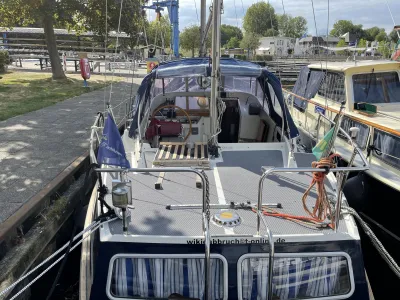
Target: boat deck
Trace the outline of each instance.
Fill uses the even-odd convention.
[[[202,204],[202,189],[196,187],[196,174],[190,173],[165,173],[161,190],[154,189],[159,173],[136,174],[130,173],[129,176],[132,182],[133,205],[136,209],[131,210],[131,220],[129,226],[129,236],[139,241],[168,236],[168,241],[161,242],[176,242],[184,237],[203,237],[202,226],[202,209],[167,210],[166,206],[176,204]],[[209,179],[210,193],[210,202],[216,204],[235,202],[241,203],[246,202],[257,203],[259,178],[261,174],[261,166],[274,167],[284,167],[283,151],[278,148],[274,150],[263,149],[259,146],[254,149],[236,149],[232,146],[223,147],[221,156],[210,170],[205,171]],[[282,203],[282,209],[275,209],[281,212],[296,215],[306,216],[302,203],[302,196],[312,180],[311,173],[274,173],[264,181],[263,198],[263,204],[272,203]],[[322,229],[309,227],[290,221],[273,217],[264,217],[275,238],[285,237],[295,241],[337,239],[348,239],[358,234],[353,232],[354,221],[350,218],[341,221],[337,232],[327,228]],[[212,235],[256,235],[257,218],[255,213],[249,210],[236,210],[242,218],[242,225],[232,228],[223,228],[210,221],[210,230]],[[110,223],[108,230],[102,233],[102,240],[109,240],[118,236],[123,236],[121,219]],[[316,197],[316,192],[314,188],[310,193],[307,202],[311,209]],[[151,165],[156,153],[147,151],[145,156],[147,165]],[[328,181],[326,187],[329,197],[335,197]],[[111,195],[107,195],[106,200],[111,203]],[[219,211],[215,209],[211,209],[211,215]],[[262,224],[262,234],[266,233]]]

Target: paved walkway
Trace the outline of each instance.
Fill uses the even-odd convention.
[[[108,87],[60,102],[54,105],[0,122],[0,224],[8,218],[52,180],[77,158],[86,152],[89,148],[90,129],[93,124],[97,111],[104,111],[104,94],[108,98],[110,94],[110,88]],[[114,112],[117,124],[125,113],[125,104],[116,106],[130,98],[131,83],[121,82],[113,85],[112,104],[116,108]],[[134,79],[133,95],[135,92],[142,79]]]

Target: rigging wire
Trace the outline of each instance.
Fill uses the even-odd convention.
[[[242,7],[243,15],[243,20],[245,15],[244,3],[243,5],[243,0],[241,0]]]
[[[12,284],[5,289],[0,292],[0,296],[4,295],[17,285],[19,283],[37,270],[66,248],[68,247],[69,243],[68,241],[67,243],[63,245],[63,246],[50,256],[41,263],[39,264],[20,278]],[[90,231],[98,225],[101,223],[99,221],[95,221],[89,225],[82,231],[74,237],[73,241],[75,241],[76,240],[87,232]]]
[[[315,11],[314,6],[314,1],[312,0],[311,1],[313,13],[314,22],[316,33],[317,42],[318,48],[318,55],[320,62],[321,65],[321,69],[323,69],[322,62],[320,55],[320,47],[318,33],[316,19]]]
[[[232,1],[234,2],[235,12],[237,27],[239,28],[238,16],[237,13],[236,0]]]
[[[396,26],[396,25],[391,9],[387,0],[385,0],[387,6],[393,22],[394,26]],[[400,39],[400,35],[399,31],[396,31],[399,39]]]
[[[125,0],[121,0],[118,23],[116,41],[114,56],[114,59],[112,71],[112,77],[110,87],[110,91],[108,103],[108,106],[110,106],[111,98],[112,94],[113,82],[115,70],[115,64],[117,52],[118,47],[118,43],[120,31],[121,18],[122,14],[122,9],[124,1]]]
[[[327,46],[326,53],[326,63],[325,78],[322,80],[327,80],[328,74],[328,63],[329,49],[328,51],[329,43],[329,34],[330,16],[330,0],[327,0],[327,5],[328,5],[327,9],[328,13],[327,20],[327,26],[326,45]],[[328,99],[327,95],[328,93],[327,88],[328,90],[328,86],[326,83],[325,88],[325,108],[327,111],[328,107]],[[325,126],[323,126],[324,130],[324,135],[326,134],[325,130]]]
[[[197,21],[200,25],[200,22],[197,8],[196,1],[197,0],[193,0],[196,12],[197,20]]]
[[[15,299],[34,283],[38,280],[53,267],[65,257],[66,253],[62,255],[54,262],[42,272],[31,281],[14,295],[14,296],[10,298],[10,300],[14,300]],[[102,225],[104,224],[112,221],[118,219],[117,217],[112,219],[111,219],[96,225],[93,229],[88,231],[85,236],[83,236],[81,240],[78,241],[75,245],[71,247],[70,251],[74,250],[79,245],[94,232]],[[55,255],[51,256],[54,257],[54,256]]]
[[[108,32],[107,34],[108,27],[107,29],[108,19],[108,0],[106,0],[106,8],[105,27],[105,32],[104,51],[104,64],[105,70],[104,68],[105,84],[107,81],[107,69],[106,64],[107,66],[106,58],[107,60],[107,40]],[[107,88],[104,88],[104,112],[106,109],[106,92]]]
[[[284,1],[282,0],[283,14],[286,15],[284,4]]]

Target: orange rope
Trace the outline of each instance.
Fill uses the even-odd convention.
[[[309,187],[305,192],[302,198],[303,206],[304,210],[313,218],[318,222],[324,222],[330,215],[331,219],[331,223],[329,227],[334,228],[334,221],[332,213],[324,183],[325,178],[326,174],[322,172],[313,172],[313,179]],[[333,162],[333,158],[338,154],[333,154],[327,158],[323,158],[318,162],[312,162],[312,168],[326,168],[328,169],[337,167]],[[317,198],[312,213],[307,206],[306,201],[310,191],[316,185],[317,194]]]
[[[262,211],[263,215],[268,216],[276,217],[286,219],[305,225],[319,225],[325,223],[326,219],[330,216],[331,220],[329,227],[334,228],[334,220],[328,198],[327,193],[325,189],[324,182],[326,174],[322,172],[313,172],[313,179],[310,185],[304,194],[302,198],[303,206],[304,210],[308,213],[309,217],[305,216],[300,216],[283,213],[280,213],[272,209],[265,206],[262,207]],[[323,158],[318,162],[313,162],[312,165],[313,168],[326,168],[328,169],[337,167],[336,166],[333,161],[333,158],[339,156],[338,154],[333,154],[327,158]],[[309,194],[311,190],[316,185],[317,193],[317,198],[314,207],[311,211],[307,206],[306,201]],[[253,210],[255,213],[256,211],[254,208]]]

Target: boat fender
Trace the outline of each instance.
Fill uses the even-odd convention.
[[[353,208],[358,212],[362,211],[365,206],[367,205],[369,185],[367,182],[366,176],[364,172],[360,172],[358,175],[351,178],[347,180],[343,189],[344,194],[349,204],[349,206]]]

